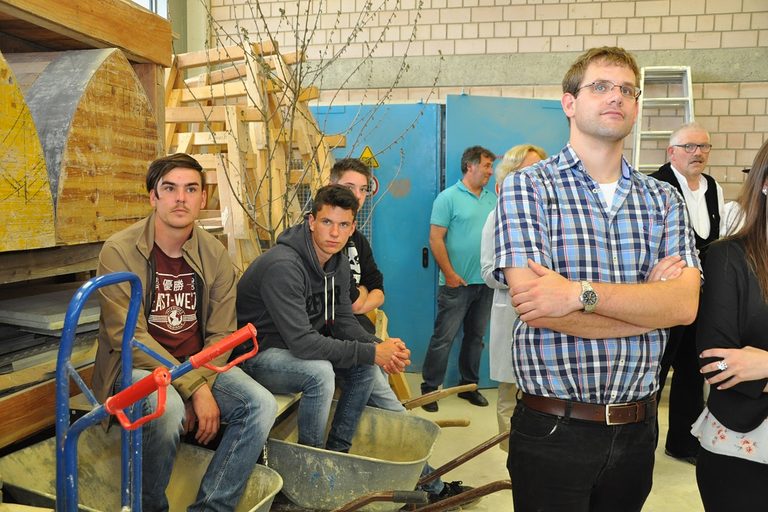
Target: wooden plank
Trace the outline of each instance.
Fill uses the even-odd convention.
[[[232,98],[246,95],[246,86],[241,82],[232,82],[230,83],[223,83],[200,86],[188,87],[181,89],[181,103],[194,101],[199,102],[215,99]]]
[[[0,447],[5,447],[53,425],[55,421],[55,380],[48,381],[7,396],[0,399],[0,416],[3,420],[0,424]],[[90,383],[93,371],[93,364],[77,371],[86,383]],[[71,386],[70,396],[80,392],[78,386]]]
[[[165,152],[168,154],[173,143],[174,135],[177,129],[176,124],[168,122],[167,115],[166,113],[166,124],[164,126],[164,131],[165,135],[164,139],[165,143]],[[170,93],[166,102],[166,112],[169,108],[178,107],[181,103],[181,90],[177,89],[173,89]]]
[[[222,122],[226,121],[226,109],[231,108],[224,106],[210,106],[196,105],[198,106],[180,107],[168,107],[165,111],[166,123],[198,122]],[[257,121],[262,121],[263,117],[262,113],[259,109],[243,105],[234,107],[240,110],[239,118],[246,122]]]
[[[289,65],[295,64],[299,62],[303,62],[306,60],[306,56],[304,52],[300,51],[296,51],[290,53],[282,54],[285,63]]]
[[[96,269],[98,261],[98,255],[101,249],[102,242],[96,243],[58,247],[22,252],[10,252],[0,253],[0,284],[4,284],[66,274],[92,271]]]
[[[320,93],[319,89],[315,86],[311,86],[301,90],[298,97],[297,101],[304,102],[314,100],[320,98]]]
[[[332,148],[346,147],[346,136],[343,134],[324,134],[323,139],[328,146]]]
[[[227,133],[222,131],[214,132],[183,132],[174,134],[171,146],[176,148],[177,152],[191,153],[191,146],[201,146],[226,145]]]
[[[117,47],[126,52],[131,60],[139,62],[151,62],[166,67],[170,65],[172,53],[172,36],[171,25],[169,21],[129,2],[121,0],[68,0],[64,2],[53,0],[0,0],[0,12],[49,30],[66,38],[75,40],[94,48],[104,48]],[[136,37],[136,27],[141,27],[141,37]],[[14,36],[27,39],[23,33],[13,33]]]
[[[234,45],[233,46],[223,47],[187,53],[178,55],[178,65],[179,69],[185,69],[193,67],[199,67],[236,61],[244,59],[245,53],[242,46]],[[267,41],[252,45],[252,51],[256,54],[268,55],[276,52],[276,45],[272,42]]]

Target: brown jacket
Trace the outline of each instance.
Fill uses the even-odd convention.
[[[182,247],[183,257],[193,269],[202,285],[199,296],[198,319],[205,347],[216,342],[236,329],[235,301],[236,297],[236,275],[226,250],[219,241],[196,225],[191,237]],[[173,356],[147,333],[146,303],[153,281],[150,277],[151,267],[150,254],[154,244],[154,213],[147,218],[110,237],[104,244],[99,256],[98,275],[121,271],[133,272],[141,279],[143,298],[134,338],[169,360],[177,363]],[[102,401],[112,394],[112,389],[120,370],[122,337],[130,296],[130,286],[127,282],[99,289],[99,298],[101,310],[97,353],[92,386],[97,398]],[[173,385],[186,401],[205,381],[212,387],[216,374],[212,371],[201,367],[174,381]],[[151,370],[161,364],[143,351],[133,350],[133,368]],[[219,366],[224,365],[229,356],[229,351],[211,362]]]

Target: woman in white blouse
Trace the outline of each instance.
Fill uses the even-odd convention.
[[[515,379],[512,367],[512,332],[517,316],[511,304],[507,286],[496,281],[492,274],[494,266],[494,253],[495,211],[491,211],[483,228],[481,242],[481,272],[484,280],[488,286],[495,289],[491,312],[489,337],[490,373],[491,378],[499,382],[497,408],[497,416],[500,433],[510,429],[510,419],[515,406]],[[497,195],[505,178],[512,172],[529,166],[547,157],[543,149],[533,145],[525,144],[516,146],[507,151],[495,170],[496,188]],[[508,441],[499,444],[504,451],[508,451]]]

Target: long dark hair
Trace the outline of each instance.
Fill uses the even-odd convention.
[[[763,193],[768,177],[768,141],[766,141],[758,151],[751,169],[743,186],[738,201],[741,211],[742,225],[731,238],[741,240],[745,247],[748,263],[756,276],[765,302],[768,302],[768,211],[767,207],[768,197]]]

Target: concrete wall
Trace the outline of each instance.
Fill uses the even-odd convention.
[[[267,29],[286,51],[296,49],[296,33],[312,32],[306,52],[311,64],[329,60],[330,56],[343,51],[322,75],[320,103],[350,103],[443,101],[447,94],[464,92],[477,95],[541,98],[561,98],[561,77],[576,56],[589,47],[616,44],[634,52],[640,65],[690,65],[692,69],[696,119],[710,129],[714,146],[710,158],[710,173],[723,184],[728,199],[736,195],[744,175],[739,170],[749,165],[768,132],[768,28],[768,0],[649,0],[629,1],[483,0],[371,0],[372,9],[364,9],[369,0],[285,1],[265,0],[249,3],[244,0],[210,0],[216,44],[231,44],[247,32],[252,41],[266,37]],[[676,112],[660,112],[659,124],[677,124]],[[655,152],[661,165],[665,156],[661,147]]]

